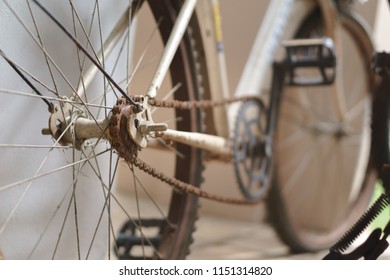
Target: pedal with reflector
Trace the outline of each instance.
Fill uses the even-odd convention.
[[[336,57],[334,44],[332,39],[328,38],[319,38],[317,39],[297,39],[284,41],[283,45],[285,46],[287,54],[286,65],[286,84],[294,86],[313,86],[328,85],[333,83],[336,75]]]

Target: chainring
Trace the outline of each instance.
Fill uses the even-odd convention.
[[[271,138],[267,132],[268,120],[266,111],[263,102],[259,99],[254,98],[243,102],[239,109],[235,124],[233,142],[233,163],[236,177],[240,190],[246,199],[251,200],[257,200],[263,198],[266,194],[270,185],[273,164],[272,159]]]

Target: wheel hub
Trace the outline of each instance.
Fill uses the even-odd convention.
[[[312,131],[314,135],[318,136],[323,135],[331,135],[338,139],[348,135],[350,134],[350,129],[345,125],[337,123],[332,123],[317,121],[317,122],[309,126],[310,130]]]
[[[77,137],[75,131],[75,124],[78,118],[86,118],[85,113],[81,110],[72,105],[69,101],[74,101],[63,96],[63,101],[58,104],[54,105],[53,111],[49,119],[49,129],[44,129],[42,134],[52,134],[53,138],[57,140],[59,144],[64,145],[72,144],[76,149],[80,149],[85,140],[81,137]]]

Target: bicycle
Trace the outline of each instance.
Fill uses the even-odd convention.
[[[1,25],[24,33],[13,32],[4,37],[1,46],[2,68],[15,74],[6,81],[0,80],[3,108],[1,117],[6,123],[16,119],[16,125],[2,131],[0,148],[8,164],[2,166],[1,189],[0,247],[6,258],[111,258],[111,244],[119,258],[132,259],[160,258],[165,259],[183,258],[188,254],[197,213],[199,197],[239,204],[254,204],[266,200],[270,215],[280,236],[295,251],[312,251],[329,247],[367,206],[375,178],[369,155],[370,147],[370,128],[372,76],[367,70],[373,48],[365,28],[349,9],[349,1],[298,1],[280,0],[271,2],[235,94],[231,99],[228,89],[218,6],[218,1],[123,1],[114,6],[104,2],[49,2],[44,5],[36,0],[14,3],[4,0],[0,3],[3,14]],[[203,162],[207,159],[233,162],[243,198],[232,198],[208,193],[201,189]],[[131,171],[134,201],[128,206],[137,209],[123,211],[128,220],[117,234],[109,217],[115,204],[122,210],[126,207],[112,191],[120,158]],[[289,55],[290,65],[274,63],[272,94],[260,92],[281,39],[322,38],[289,42],[288,48],[297,50]],[[306,65],[320,70],[320,80],[308,82],[288,75],[305,67],[305,58],[315,58]],[[134,43],[136,25],[142,26],[142,33],[151,34],[140,51]],[[341,89],[352,84],[344,83],[343,75],[361,76],[357,90]],[[153,192],[154,186],[162,182],[174,188],[157,199]],[[49,114],[31,114],[24,122],[17,121],[25,108],[31,112],[42,110],[45,101]],[[351,157],[348,164],[323,172],[323,162],[330,168],[350,153]],[[28,59],[28,52],[18,52],[20,45],[40,57],[40,65]],[[144,185],[139,169],[158,179]],[[10,108],[19,98],[26,100],[21,111]],[[357,65],[352,74],[346,66],[346,55]],[[331,173],[346,179],[338,184],[328,177]],[[148,153],[156,168],[152,168],[142,160]],[[141,74],[153,79],[135,83]],[[291,86],[283,87],[285,75],[289,76]],[[334,72],[334,57],[342,70]],[[336,83],[329,86],[322,85],[335,77]],[[143,24],[142,17],[155,23],[150,25]],[[323,174],[308,177],[315,170]],[[341,52],[341,45],[347,46],[348,51]],[[68,68],[60,69],[63,59]],[[337,196],[328,188],[335,186]],[[321,213],[307,210],[313,206]],[[157,98],[162,92],[167,92],[164,98]],[[326,155],[334,155],[328,163]],[[99,208],[95,201],[104,202]],[[114,23],[106,19],[116,19],[120,19]],[[144,206],[148,213],[141,212]],[[160,107],[173,109],[164,111]],[[43,127],[42,133],[35,132]]]

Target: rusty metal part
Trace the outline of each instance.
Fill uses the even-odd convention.
[[[190,101],[177,101],[179,100],[170,101],[151,99],[148,100],[149,105],[157,107],[168,108],[172,108],[184,110],[195,109],[193,108],[200,109],[204,109],[216,107],[229,105],[238,102],[243,102],[255,99],[259,99],[259,97],[253,96],[244,96],[242,97],[235,97],[218,100],[212,100]]]
[[[253,205],[257,204],[263,200],[249,200],[222,196],[210,193],[190,184],[184,182],[172,177],[168,176],[147,164],[137,157],[133,157],[133,159],[131,163],[142,171],[163,182],[173,187],[177,190],[181,192],[188,193],[207,199],[220,202],[225,203],[240,205]]]
[[[117,103],[112,110],[113,114],[109,128],[110,140],[113,146],[117,151],[121,157],[138,168],[142,171],[159,180],[173,187],[180,192],[189,193],[207,199],[220,202],[241,205],[256,205],[264,199],[257,199],[251,200],[227,197],[210,193],[190,184],[169,176],[149,165],[137,157],[140,147],[129,134],[128,128],[132,105],[122,98]],[[228,105],[237,102],[242,102],[260,98],[253,96],[244,96],[246,97],[231,98],[215,101],[210,101],[206,100],[200,101],[167,101],[152,99],[147,100],[150,106],[166,108],[173,108],[182,110],[201,109]],[[140,123],[137,125],[133,122],[134,126],[139,127]]]
[[[119,156],[125,159],[130,162],[138,155],[139,147],[130,136],[127,129],[128,125],[129,116],[131,115],[131,107],[129,102],[126,99],[122,98],[117,101],[116,105],[112,108],[112,115],[108,131],[109,135],[109,139],[113,148],[118,152]]]

